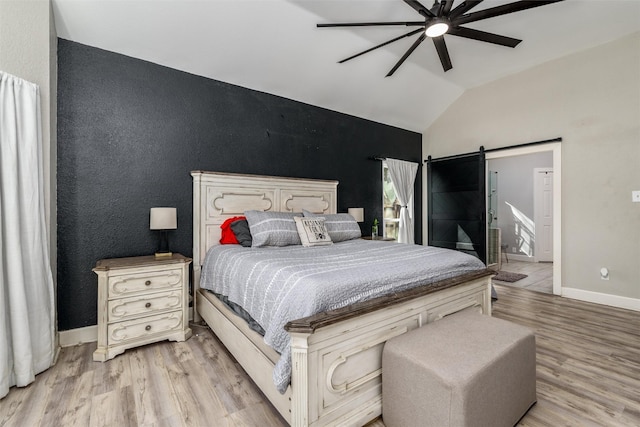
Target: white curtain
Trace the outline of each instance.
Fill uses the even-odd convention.
[[[12,385],[25,386],[34,381],[36,375],[51,366],[54,356],[55,331],[54,320],[54,286],[48,252],[48,241],[45,223],[44,206],[42,139],[39,90],[37,85],[0,71],[0,398],[5,397]]]
[[[398,236],[398,242],[401,243],[413,244],[415,242],[414,237],[414,228],[411,216],[408,207],[407,207],[413,196],[415,179],[418,168],[418,164],[416,163],[387,158],[386,161],[389,173],[398,199],[401,206]]]

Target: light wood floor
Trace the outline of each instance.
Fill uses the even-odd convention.
[[[63,349],[56,366],[37,376],[36,382],[25,388],[14,388],[0,403],[0,426],[286,426],[284,422],[208,329],[196,329],[194,337],[184,343],[163,342],[128,351],[106,363],[93,362],[91,356],[96,344],[87,344]],[[521,421],[521,426],[640,426],[640,313],[582,302],[517,288],[497,285],[500,298],[494,305],[494,315],[532,328],[536,332],[537,350],[537,386],[538,402]],[[371,426],[382,427],[384,422],[377,420]]]
[[[516,273],[526,274],[527,277],[512,283],[496,281],[494,283],[503,285],[516,287],[551,294],[553,293],[553,263],[542,263],[519,261],[511,259],[507,262],[503,259],[501,266],[501,271],[506,271]]]

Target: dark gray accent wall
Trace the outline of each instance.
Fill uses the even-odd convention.
[[[144,61],[60,39],[58,45],[58,135],[57,160],[58,246],[58,328],[64,330],[97,324],[97,279],[91,270],[99,259],[153,254],[158,238],[149,228],[149,208],[156,206],[172,206],[178,208],[178,229],[169,233],[171,250],[192,256],[192,185],[190,170],[202,170],[338,180],[338,210],[343,213],[350,207],[365,207],[364,228],[369,230],[374,217],[382,218],[381,163],[368,158],[377,155],[417,161],[421,158],[421,134],[175,70]],[[421,218],[421,175],[416,178],[416,218]],[[421,221],[416,221],[415,240],[421,242]]]

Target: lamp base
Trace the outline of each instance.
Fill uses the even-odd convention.
[[[156,252],[155,254],[155,258],[168,258],[172,257],[173,253],[171,252]]]

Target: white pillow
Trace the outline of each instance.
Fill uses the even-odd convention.
[[[312,217],[314,218],[294,216],[294,219],[302,245],[307,247],[311,246],[330,245],[333,243],[325,225],[325,219],[321,217]]]

